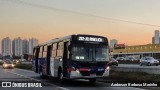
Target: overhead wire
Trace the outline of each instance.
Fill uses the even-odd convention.
[[[138,22],[126,20],[119,19],[107,17],[104,17],[96,15],[85,13],[75,11],[63,9],[52,7],[42,5],[28,2],[20,0],[5,0],[3,1],[8,1],[14,3],[25,5],[35,7],[46,9],[51,10],[63,12],[68,13],[72,13],[73,14],[87,16],[101,19],[110,20],[114,21],[123,22],[135,24],[149,26],[156,27],[160,27],[160,25],[150,24]]]

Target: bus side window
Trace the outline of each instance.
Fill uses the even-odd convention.
[[[47,46],[44,46],[43,49],[43,58],[46,58],[47,56]]]
[[[59,42],[58,44],[57,51],[57,56],[62,57],[63,55],[63,42]]]
[[[39,53],[39,57],[37,58],[42,58],[42,54],[43,48],[41,45]]]
[[[37,57],[36,56],[37,51],[36,48],[34,48],[33,53],[33,58]]]
[[[52,58],[56,57],[57,44],[58,43],[54,43],[52,46]]]

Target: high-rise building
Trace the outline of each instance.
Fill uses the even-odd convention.
[[[15,55],[15,40],[16,39],[12,40],[12,54]]]
[[[10,56],[11,54],[11,41],[9,37],[5,37],[7,38],[3,38],[2,41],[2,56]]]
[[[118,40],[114,39],[110,40],[110,50],[112,51],[115,45],[118,44]]]
[[[160,44],[160,35],[159,30],[155,30],[155,34],[153,38],[152,36],[152,44]]]
[[[29,52],[29,41],[25,39],[22,41],[23,53],[24,54],[28,54]]]
[[[2,54],[0,54],[0,60],[2,58]]]
[[[32,38],[30,39],[29,40],[29,53],[31,56],[33,52],[33,48],[38,45],[38,40],[36,38]]]
[[[14,52],[13,52],[15,56],[22,56],[23,54],[22,49],[23,51],[22,44],[22,40],[19,36],[18,38],[15,38],[14,41],[13,46],[15,46],[15,48]]]

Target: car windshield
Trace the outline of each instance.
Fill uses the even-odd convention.
[[[107,60],[107,56],[106,58],[107,54],[107,46],[103,45],[97,45],[83,44],[84,45],[80,44],[82,45],[74,45],[72,49],[72,60],[81,61],[106,61]]]
[[[152,57],[148,57],[147,60],[156,60]]]

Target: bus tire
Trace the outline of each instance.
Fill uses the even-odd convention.
[[[90,80],[89,78],[89,83],[94,84],[95,84],[96,80],[96,78],[91,78]]]
[[[42,72],[41,70],[40,73],[40,78],[44,79],[45,77],[43,73]]]
[[[63,83],[64,82],[62,69],[60,67],[58,70],[58,78],[59,82]]]
[[[40,67],[40,71],[39,75],[40,73],[40,78],[44,79],[45,77],[44,73],[43,75],[42,67]]]

